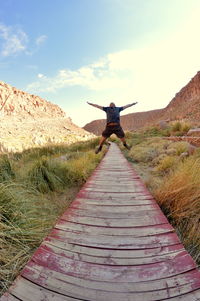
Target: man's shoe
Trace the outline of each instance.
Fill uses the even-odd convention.
[[[97,154],[102,150],[102,146],[100,146],[95,150],[95,154]]]
[[[125,147],[129,150],[132,148],[125,143],[124,146]]]

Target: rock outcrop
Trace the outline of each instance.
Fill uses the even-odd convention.
[[[132,130],[140,128],[146,126],[159,124],[161,120],[169,121],[174,120],[179,120],[184,119],[195,122],[199,123],[200,119],[200,70],[191,80],[189,83],[178,92],[168,105],[167,107],[162,109],[138,113],[133,113],[125,115],[121,117],[121,123],[125,130]],[[89,123],[84,126],[84,129],[93,133],[99,135],[105,125],[105,120],[96,120]]]
[[[190,82],[177,93],[166,108],[165,116],[167,116],[171,118],[172,119],[184,119],[199,120],[200,118],[200,70],[191,80]]]
[[[94,137],[94,135],[75,125],[60,107],[45,100],[37,96],[28,94],[0,81],[0,152],[13,152],[22,151],[28,148],[36,147],[52,143],[63,143],[70,144],[79,141],[83,141]]]
[[[23,91],[17,89],[1,81],[0,82],[0,109],[1,115],[6,116],[15,116],[26,119],[30,117],[35,118],[42,118],[47,117],[45,118],[65,117],[65,112],[58,106],[47,101],[43,99],[38,96],[32,95]]]

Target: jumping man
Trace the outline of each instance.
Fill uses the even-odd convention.
[[[112,102],[109,107],[103,107],[99,105],[90,103],[91,102],[87,102],[88,104],[100,109],[106,112],[107,116],[107,122],[105,130],[103,131],[101,139],[98,147],[95,152],[97,155],[102,149],[102,147],[107,138],[114,133],[119,138],[120,138],[123,143],[124,146],[128,149],[130,149],[126,142],[124,132],[120,124],[120,112],[125,109],[137,104],[137,102],[126,105],[122,107],[116,107],[114,103]]]

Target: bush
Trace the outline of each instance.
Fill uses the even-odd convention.
[[[174,134],[176,136],[180,136],[184,135],[188,132],[191,127],[191,124],[187,122],[181,121],[175,121],[177,122],[173,122],[171,125],[171,130],[172,134]]]
[[[173,132],[177,132],[182,130],[182,126],[180,121],[177,121],[173,123],[171,128]]]
[[[175,157],[171,156],[167,156],[165,157],[161,160],[156,168],[156,171],[162,172],[166,172],[168,171],[176,164],[177,160]]]
[[[145,147],[139,146],[137,146],[130,150],[129,155],[129,156],[137,162],[141,162],[145,163],[153,160],[158,154],[155,148],[149,147],[143,148]]]

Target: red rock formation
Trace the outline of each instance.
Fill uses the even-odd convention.
[[[166,108],[165,116],[167,116],[174,120],[175,119],[184,119],[199,120],[200,118],[200,70],[191,80],[190,82],[177,93]]]
[[[180,90],[171,101],[167,107],[163,109],[144,112],[138,113],[132,113],[121,117],[121,124],[125,130],[132,130],[140,128],[145,126],[158,124],[160,120],[175,120],[186,119],[192,121],[200,121],[200,70],[191,80],[187,85]],[[95,134],[99,135],[102,131],[105,125],[105,120],[96,120],[85,125],[84,129]]]
[[[32,95],[17,89],[5,83],[0,81],[0,109],[1,115],[8,116],[16,115],[22,118],[26,118],[30,117],[37,118],[43,117],[54,118],[65,117],[65,112],[58,106],[47,101],[43,99],[38,96]]]
[[[58,106],[47,101],[37,96],[31,95],[8,85],[0,81],[0,153],[14,152],[49,144],[50,143],[61,143],[70,144],[79,141],[84,141],[92,138],[95,136],[74,125],[70,118],[65,116],[65,112]]]

